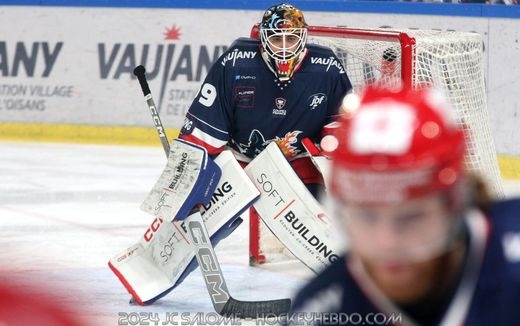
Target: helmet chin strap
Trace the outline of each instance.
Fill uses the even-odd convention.
[[[304,49],[296,58],[283,62],[276,62],[279,61],[270,56],[266,51],[262,51],[262,57],[264,61],[267,65],[271,72],[281,81],[286,81],[290,79],[293,75],[296,68],[302,61],[308,49]]]

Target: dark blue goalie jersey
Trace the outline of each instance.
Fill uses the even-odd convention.
[[[270,142],[275,141],[289,160],[295,162],[306,153],[300,141],[306,136],[317,142],[321,139],[322,128],[333,120],[346,93],[351,90],[351,84],[341,63],[330,49],[316,45],[308,45],[305,57],[296,69],[292,78],[286,82],[279,81],[269,69],[261,56],[259,40],[242,38],[235,41],[212,67],[188,111],[180,134],[181,138],[204,146],[212,156],[227,148],[231,149],[239,161],[247,163],[262,151]],[[307,163],[294,163],[293,167],[303,180],[313,175],[307,176],[305,171],[311,164],[307,157]]]
[[[520,198],[494,204],[486,214],[475,214],[467,219],[469,232],[466,262],[457,283],[449,293],[441,302],[423,308],[419,318],[412,318],[409,312],[392,304],[377,291],[367,285],[367,277],[359,276],[345,256],[333,263],[318,275],[297,294],[291,311],[284,320],[284,324],[296,324],[305,320],[311,325],[362,325],[479,325],[520,325]]]

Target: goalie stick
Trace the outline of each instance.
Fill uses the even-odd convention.
[[[200,269],[215,311],[221,315],[226,317],[251,318],[257,318],[265,316],[279,316],[288,312],[291,304],[291,299],[280,299],[260,301],[244,301],[234,299],[230,294],[225,281],[224,276],[213,247],[210,242],[207,229],[199,212],[196,212],[189,217],[188,232],[195,247],[196,258],[199,264]],[[168,157],[170,150],[170,146],[152,96],[146,79],[144,66],[140,65],[134,69],[134,74],[137,78],[139,82],[165,152]]]

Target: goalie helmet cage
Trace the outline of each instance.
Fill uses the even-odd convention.
[[[373,84],[390,87],[409,86],[416,88],[429,84],[445,93],[453,107],[458,123],[462,125],[467,135],[468,149],[466,164],[469,170],[479,175],[487,184],[491,193],[496,197],[504,197],[503,188],[490,126],[489,114],[487,110],[483,57],[483,42],[479,33],[466,32],[408,29],[369,29],[321,26],[308,26],[308,42],[330,47],[342,62],[352,84],[354,92],[358,92],[364,85]],[[256,214],[250,214],[250,264],[272,261],[271,257],[277,257],[284,251],[283,246],[264,225]],[[254,25],[251,31],[251,38],[258,38],[258,25]]]

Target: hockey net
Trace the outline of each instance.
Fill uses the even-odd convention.
[[[331,47],[342,62],[352,84],[354,92],[358,92],[364,85],[375,84],[392,87],[402,85],[416,87],[423,85],[432,85],[446,94],[454,109],[458,121],[466,131],[468,146],[467,165],[468,169],[481,176],[490,188],[491,193],[498,197],[503,197],[502,183],[490,126],[489,114],[487,109],[483,57],[483,42],[480,34],[467,32],[404,29],[400,30],[380,29],[361,29],[338,27],[309,26],[309,42]],[[263,224],[259,218],[251,213],[250,220],[250,263],[259,263],[291,257],[290,253],[285,252],[283,246]],[[253,26],[251,37],[258,38],[257,26]]]

